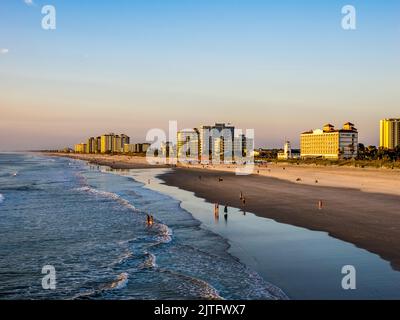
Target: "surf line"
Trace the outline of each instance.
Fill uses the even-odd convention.
[[[162,303],[161,307],[156,307],[154,313],[156,315],[173,315],[180,316],[183,318],[185,318],[188,312],[189,308],[190,307],[172,307],[166,306],[163,304]]]

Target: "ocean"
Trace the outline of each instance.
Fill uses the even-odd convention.
[[[170,196],[147,188],[141,183],[128,176],[107,173],[83,162],[64,158],[56,158],[27,153],[12,154],[0,153],[0,299],[259,299],[274,300],[288,298],[284,292],[251,269],[229,252],[230,245],[227,239],[205,227],[188,211],[182,208],[179,201]],[[48,265],[54,266],[56,273],[56,290],[45,290],[42,286],[42,268]],[[156,223],[150,228],[146,223],[147,214],[153,215]]]

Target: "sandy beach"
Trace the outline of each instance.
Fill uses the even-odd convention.
[[[400,237],[400,196],[391,194],[364,192],[358,189],[331,187],[319,185],[301,184],[277,178],[253,175],[241,177],[228,172],[180,168],[160,177],[166,184],[175,186],[193,192],[199,197],[203,198],[210,202],[239,208],[276,221],[314,230],[327,232],[332,236],[341,240],[352,243],[359,247],[379,255],[384,259],[390,261],[395,269],[400,270],[400,253],[399,249]],[[240,200],[240,191],[246,198],[245,206]],[[319,201],[322,201],[323,207],[319,210]],[[373,173],[369,179],[373,180]]]
[[[329,187],[358,189],[365,192],[379,193],[396,195],[400,196],[400,170],[395,169],[377,168],[357,168],[349,166],[326,166],[306,165],[304,164],[298,165],[283,163],[268,163],[268,165],[255,165],[253,171],[254,175],[265,177],[275,178],[295,183],[301,185],[315,185]],[[233,165],[220,164],[222,165],[210,165],[203,167],[210,171],[220,171],[234,173],[236,169]],[[184,168],[203,169],[202,165],[181,165],[180,167]]]
[[[178,166],[160,177],[166,184],[194,192],[196,196],[203,198],[210,202],[242,209],[262,217],[273,219],[279,222],[314,230],[326,232],[336,238],[356,245],[380,256],[391,263],[393,268],[400,271],[400,252],[399,248],[400,238],[400,170],[341,167],[322,167],[270,164],[266,167],[256,167],[252,176],[238,176],[234,174],[235,167],[225,165],[203,168],[199,166]],[[147,163],[145,158],[118,156],[75,155],[72,157],[103,165],[107,165],[117,169],[129,169],[152,168]],[[247,200],[244,206],[240,198],[241,191]],[[320,200],[323,208],[318,208]],[[153,166],[159,168],[165,166]]]
[[[168,168],[169,166],[161,164],[155,165],[150,165],[146,159],[146,157],[135,156],[117,155],[107,155],[81,154],[77,154],[69,153],[71,154],[55,153],[44,153],[50,156],[65,157],[73,159],[81,160],[86,161],[92,164],[104,166],[108,166],[114,169],[136,169],[159,168]]]

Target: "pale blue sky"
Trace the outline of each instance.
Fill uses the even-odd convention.
[[[275,147],[281,145],[286,136],[297,146],[301,131],[319,127],[328,121],[339,126],[349,119],[359,127],[361,141],[367,144],[378,144],[379,119],[386,117],[400,117],[400,2],[396,0],[330,1],[300,0],[142,0],[90,1],[60,0],[34,1],[34,5],[26,5],[23,0],[1,0],[0,5],[0,48],[8,52],[0,53],[0,150],[62,147],[79,142],[88,136],[110,131],[128,133],[136,141],[143,141],[148,129],[156,127],[167,128],[168,120],[177,120],[181,128],[216,122],[230,122],[243,129],[255,128],[257,146]],[[344,31],[341,27],[341,7],[348,3],[357,8],[357,31]],[[41,6],[53,4],[57,11],[57,31],[41,30]]]

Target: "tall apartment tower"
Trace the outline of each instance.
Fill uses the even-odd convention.
[[[94,137],[90,137],[87,141],[86,153],[95,153],[97,147],[96,144],[97,146],[97,141]]]
[[[212,153],[219,155],[222,159],[226,157],[233,158],[234,155],[233,150],[235,130],[235,127],[229,124],[217,123],[213,126],[202,126],[199,128],[200,148],[199,152],[203,160],[207,160],[211,157]],[[228,139],[227,134],[229,137]]]
[[[190,161],[194,160],[198,161],[200,157],[200,147],[199,130],[196,128],[192,129],[178,131],[177,136],[177,157],[185,159]]]
[[[112,133],[104,135],[101,136],[101,153],[108,153],[112,152],[113,142],[113,137],[116,136]]]
[[[394,149],[398,146],[400,146],[400,119],[385,119],[380,121],[380,147],[387,149]]]
[[[112,145],[112,152],[115,153],[121,153],[122,151],[122,141],[120,136],[119,135],[115,135],[113,138]]]
[[[121,146],[123,150],[125,144],[130,144],[130,137],[124,134],[121,134]]]

